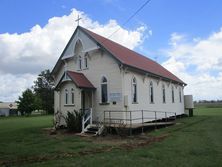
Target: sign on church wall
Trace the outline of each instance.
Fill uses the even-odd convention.
[[[109,100],[112,102],[116,101],[114,102],[118,102],[122,101],[122,94],[120,93],[110,93],[109,96]]]

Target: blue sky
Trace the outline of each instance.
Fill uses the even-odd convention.
[[[52,54],[56,55],[52,62],[56,61],[71,34],[61,34],[63,25],[70,30],[71,25],[75,28],[76,13],[80,13],[85,20],[91,23],[82,23],[83,26],[103,35],[107,36],[120,26],[122,31],[128,33],[124,39],[120,39],[118,35],[113,39],[127,46],[127,40],[131,39],[130,48],[135,50],[153,59],[155,59],[165,67],[185,81],[188,85],[185,90],[185,93],[194,94],[194,99],[217,99],[222,98],[221,90],[222,86],[222,56],[220,55],[222,46],[222,18],[222,0],[207,1],[199,0],[188,0],[184,1],[172,0],[153,0],[129,22],[122,27],[123,23],[147,0],[131,0],[127,1],[123,0],[18,0],[1,0],[0,5],[0,48],[0,56],[2,63],[0,68],[1,80],[7,79],[7,84],[10,85],[16,78],[20,78],[20,89],[9,92],[0,93],[0,101],[5,101],[14,100],[26,87],[30,86],[38,73],[45,68],[52,68],[52,63],[44,64],[46,62],[32,63],[39,59],[37,55],[41,54],[45,56]],[[6,85],[0,87],[0,91],[5,90]],[[49,35],[56,34],[58,39]],[[14,63],[13,68],[9,65],[12,61]],[[54,48],[45,48],[54,44]],[[45,39],[44,36],[48,39],[44,42],[40,40]],[[68,16],[68,22],[64,16]],[[139,30],[142,26],[145,30]],[[130,32],[136,33],[133,36]],[[58,47],[58,51],[53,51]],[[97,29],[92,27],[96,25]],[[50,27],[54,27],[55,31]],[[37,52],[41,49],[41,53]],[[114,23],[109,21],[114,20]],[[204,90],[207,86],[207,91]],[[9,58],[7,60],[6,54]]]
[[[222,1],[220,0],[207,1],[199,0],[188,0],[184,1],[172,0],[167,1],[165,0],[152,0],[149,4],[124,27],[127,28],[134,28],[141,23],[147,24],[153,30],[153,35],[145,45],[149,48],[154,50],[164,46],[168,43],[168,40],[171,33],[175,32],[188,34],[190,36],[197,36],[206,37],[211,32],[217,31],[222,26]],[[0,7],[0,33],[10,32],[11,33],[22,33],[27,31],[35,25],[37,24],[44,26],[47,22],[49,18],[56,16],[62,16],[70,13],[71,8],[76,8],[77,10],[84,11],[91,19],[96,20],[103,24],[107,22],[111,18],[116,20],[120,25],[137,9],[146,1],[144,0],[132,0],[128,1],[120,0],[46,0],[21,0],[17,1],[11,0],[2,0]]]

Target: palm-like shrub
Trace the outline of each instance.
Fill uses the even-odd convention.
[[[83,112],[74,110],[74,112],[69,112],[68,110],[67,115],[67,117],[65,119],[68,131],[73,132],[81,132],[82,128],[82,120]]]

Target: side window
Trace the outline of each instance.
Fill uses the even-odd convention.
[[[163,83],[162,88],[162,97],[163,103],[166,103],[166,96],[165,85]]]
[[[150,103],[154,103],[154,93],[153,82],[151,81],[149,85],[149,89],[150,99]]]
[[[107,84],[108,84],[106,77],[102,77],[101,82],[101,102],[103,103],[107,103],[108,101],[108,88]]]
[[[132,102],[135,103],[137,102],[137,84],[135,76],[132,80]]]
[[[84,57],[84,61],[85,69],[89,68],[88,67],[88,53],[86,53]]]
[[[65,100],[65,104],[68,104],[68,91],[69,90],[65,89],[65,98],[64,96]]]
[[[180,104],[182,101],[182,95],[181,88],[179,88],[179,96]]]
[[[73,105],[74,103],[74,89],[72,87],[71,92],[71,101]]]
[[[78,58],[78,65],[80,71],[82,68],[82,59],[80,55]]]
[[[172,103],[174,103],[174,87],[172,86],[171,90],[172,88]]]

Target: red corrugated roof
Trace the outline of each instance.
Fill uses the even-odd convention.
[[[145,71],[149,73],[151,73],[160,77],[162,77],[181,83],[185,84],[185,83],[173,74],[159,64],[152,60],[142,55],[123,46],[119,44],[101,36],[97,34],[82,27],[80,27],[82,30],[97,42],[109,52],[117,59],[123,64],[126,65]]]
[[[79,73],[71,71],[67,71],[68,76],[70,77],[72,81],[76,84],[77,87],[82,88],[86,88],[95,89],[95,87],[93,85],[86,77],[83,73]]]

